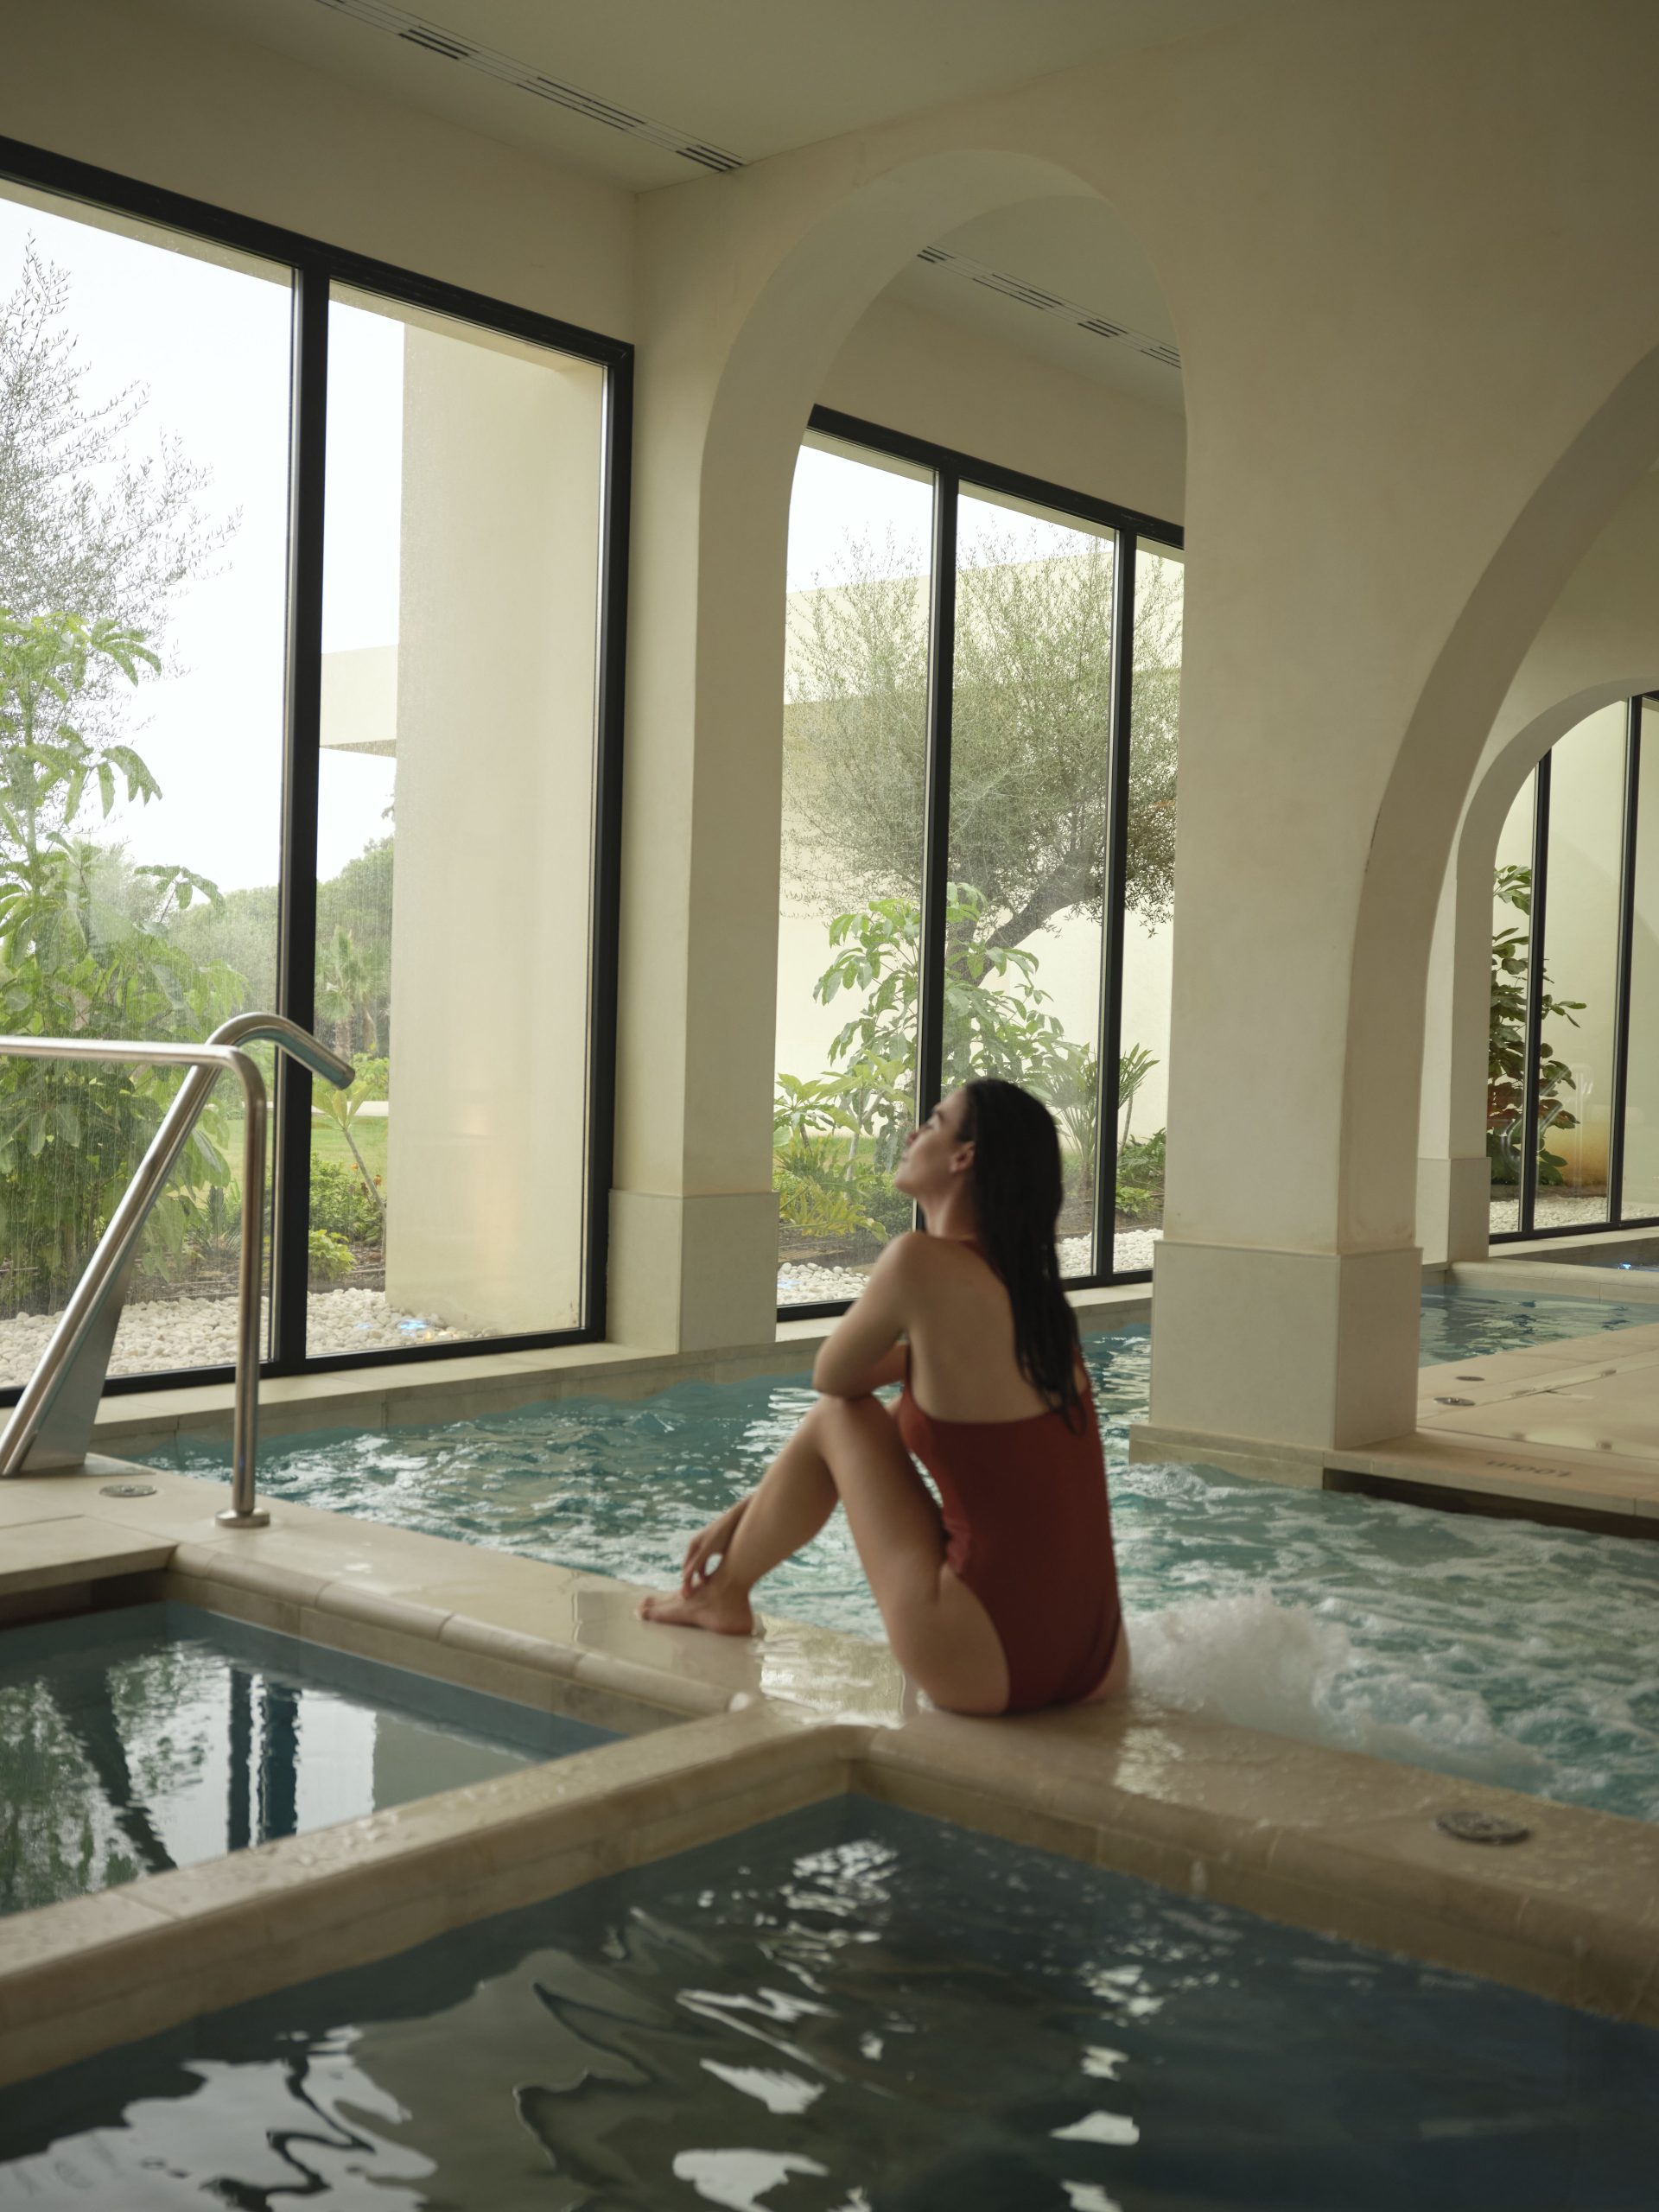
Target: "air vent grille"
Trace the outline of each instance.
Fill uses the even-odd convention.
[[[480,45],[385,0],[317,0],[317,4],[594,122],[657,147],[709,171],[724,175],[745,167],[743,157],[632,112],[484,45]],[[1150,359],[1179,372],[1181,359],[1174,346],[963,255],[935,245],[924,250],[917,257],[1036,311],[1057,316],[1085,332],[1132,349]]]
[[[1180,354],[1173,346],[1142,333],[963,255],[936,246],[924,249],[917,257],[1034,310],[1058,316],[1087,333],[1129,347],[1158,364],[1179,371]]]
[[[615,130],[642,140],[708,170],[726,174],[745,166],[741,157],[638,115],[489,48],[479,45],[384,0],[318,0],[319,5],[395,36],[429,53],[475,70],[480,73]]]

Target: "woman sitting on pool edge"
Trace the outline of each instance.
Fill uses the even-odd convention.
[[[936,1705],[964,1714],[993,1715],[1106,1698],[1127,1684],[1129,1653],[1121,1622],[1101,1440],[1073,1314],[1062,1292],[1054,1235],[1063,1191],[1058,1132],[1046,1106],[1014,1084],[975,1079],[946,1098],[909,1139],[893,1184],[920,1207],[928,1229],[896,1237],[872,1269],[866,1287],[818,1352],[812,1381],[821,1397],[753,1491],[701,1530],[687,1548],[679,1593],[645,1598],[639,1610],[646,1620],[740,1635],[753,1632],[752,1587],[816,1536],[841,1503],[899,1665]],[[873,1393],[900,1381],[904,1394],[890,1411]],[[944,1503],[942,1515],[915,1462],[931,1473]]]

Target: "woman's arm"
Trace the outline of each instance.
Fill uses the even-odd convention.
[[[820,1394],[850,1399],[868,1395],[880,1386],[904,1379],[906,1358],[902,1343],[913,1306],[919,1256],[915,1248],[927,1244],[926,1236],[912,1230],[892,1241],[877,1262],[861,1294],[819,1351],[814,1367],[812,1385]]]

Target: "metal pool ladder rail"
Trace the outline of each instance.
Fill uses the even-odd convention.
[[[233,1072],[242,1086],[245,1106],[232,1505],[216,1516],[227,1528],[266,1526],[270,1516],[255,1503],[268,1097],[262,1071],[242,1047],[256,1042],[271,1042],[342,1090],[355,1078],[353,1067],[296,1024],[275,1014],[251,1012],[228,1020],[201,1045],[0,1035],[0,1055],[179,1066],[188,1071],[114,1212],[0,1439],[0,1478],[81,1467],[88,1452],[137,1239],[170,1169],[184,1147],[222,1071]]]

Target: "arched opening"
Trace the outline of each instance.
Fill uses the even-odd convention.
[[[1389,779],[1366,868],[1357,937],[1345,1071],[1343,1159],[1345,1211],[1360,1235],[1413,1216],[1409,1132],[1416,1119],[1422,1066],[1411,1031],[1425,998],[1436,912],[1464,806],[1505,696],[1557,605],[1568,607],[1576,571],[1597,574],[1591,555],[1626,500],[1640,514],[1635,494],[1659,444],[1659,354],[1649,354],[1631,369],[1568,447],[1520,512],[1458,620],[1421,694]],[[1404,1020],[1377,1019],[1379,1007],[1403,1007]],[[1487,830],[1484,825],[1465,856],[1472,862]],[[1534,759],[1550,741],[1539,721]],[[1494,849],[1502,813],[1489,826]]]
[[[874,302],[832,364],[794,472],[785,620],[783,823],[773,1170],[780,1214],[779,1312],[830,1311],[858,1294],[869,1264],[912,1215],[890,1180],[906,1132],[935,1099],[976,1073],[1010,1077],[1047,1100],[1060,1128],[1065,1190],[1058,1224],[1062,1268],[1077,1286],[1148,1279],[1163,1200],[1183,567],[1178,512],[1183,428],[1179,363],[1166,310],[1136,242],[1098,200],[1028,201],[972,223],[931,247]]]
[[[761,1196],[745,1237],[775,1237],[774,1186],[798,1243],[863,1265],[899,1222],[878,1146],[893,1144],[948,1073],[995,1068],[1068,1096],[1072,1112],[1071,1200],[1087,1274],[1121,1272],[1114,1177],[1098,1197],[1119,1060],[1162,1085],[1167,1045],[1145,1043],[1134,1025],[1159,981],[1130,977],[1128,1028],[1107,1002],[1122,987],[1123,944],[1107,949],[1114,715],[1127,791],[1132,705],[1113,690],[1114,641],[1179,631],[1180,374],[1173,331],[1143,255],[1088,181],[1027,155],[938,156],[861,188],[785,252],[737,324],[711,383],[696,478],[673,489],[695,583],[694,687],[657,688],[666,660],[636,661],[630,713],[649,747],[664,733],[664,778],[631,766],[630,822],[644,843],[652,810],[683,804],[709,832],[691,864],[692,1004],[648,1020],[653,982],[643,965],[626,973],[618,1183]],[[660,1070],[664,1022],[684,1021],[683,1160],[649,1160],[665,1132],[633,1110],[629,1062]],[[1117,909],[1131,877],[1166,976],[1173,758],[1160,797],[1161,871],[1143,849],[1120,860]],[[880,1079],[864,1083],[840,1036],[879,994],[888,964],[904,1033],[867,1039]],[[1058,630],[1072,636],[1085,711],[1066,715],[1030,664]],[[944,959],[976,969],[982,1023],[953,1060]],[[1021,823],[991,873],[998,783],[1020,792],[1040,768],[1047,780]],[[1160,686],[1166,753],[1173,755],[1179,648],[1142,670],[1142,723]],[[843,1304],[854,1284],[806,1277],[800,1305]],[[1146,1095],[1123,1132],[1131,1143],[1162,1138]],[[1154,447],[1163,453],[1157,509],[1138,507]],[[954,712],[961,725],[953,779],[938,738]],[[817,612],[817,677],[804,674],[809,607]],[[790,495],[798,478],[795,598],[790,598]],[[1144,1214],[1160,1200],[1149,1174],[1130,1199]],[[837,725],[808,763],[810,722]],[[849,973],[839,995],[823,987],[843,956]],[[778,1007],[783,1046],[754,1014]],[[1117,366],[1117,376],[1085,374],[1090,357]],[[647,389],[642,461],[655,435]],[[1074,826],[1089,850],[1059,849]],[[697,976],[720,978],[700,1007]]]
[[[1420,1151],[1419,1225],[1428,1261],[1484,1259],[1490,1236],[1517,1236],[1524,1227],[1569,1228],[1565,1215],[1594,1213],[1593,1192],[1619,1179],[1617,1135],[1630,1096],[1628,1027],[1621,1011],[1643,901],[1634,850],[1625,885],[1626,770],[1636,770],[1644,721],[1632,723],[1629,702],[1651,689],[1659,662],[1651,613],[1654,573],[1659,560],[1659,479],[1643,474],[1579,563],[1526,652],[1486,740],[1443,886],[1429,968]],[[1554,989],[1528,1004],[1526,982],[1552,963],[1541,941],[1549,918],[1531,909],[1535,772],[1557,746],[1561,774],[1539,840],[1546,873],[1551,842],[1560,842]],[[1563,1065],[1582,1079],[1568,1086],[1559,1071],[1528,1107],[1526,1066],[1542,1035],[1544,998],[1583,1000],[1586,1014],[1552,1017]],[[1522,1129],[1541,1109],[1554,1127],[1568,1113],[1575,1141],[1562,1161],[1546,1161],[1541,1217]],[[1611,962],[1594,950],[1615,912],[1619,918]],[[1623,1198],[1604,1200],[1604,1223],[1629,1213]],[[1496,872],[1501,863],[1513,873],[1494,906]],[[1571,1192],[1553,1178],[1565,1169],[1578,1187]]]

